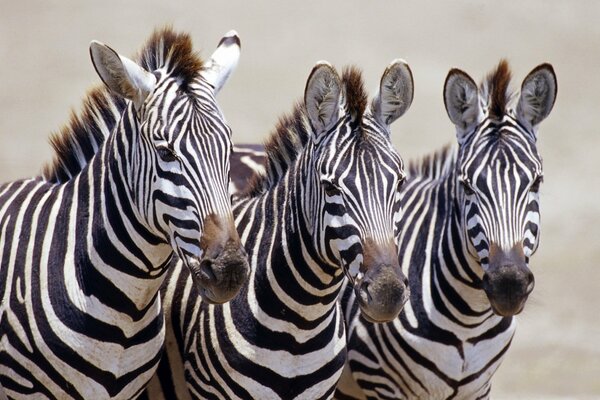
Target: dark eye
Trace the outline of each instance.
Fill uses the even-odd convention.
[[[460,182],[466,195],[469,196],[476,194],[473,188],[468,180],[460,180]]]
[[[400,191],[402,187],[406,181],[406,177],[404,176],[402,176],[398,182],[397,185],[397,191]]]
[[[324,180],[320,182],[322,184],[324,189],[327,196],[331,197],[339,195],[341,192],[339,188],[331,182],[329,181]]]
[[[541,175],[539,175],[533,182],[530,188],[530,191],[534,192],[538,192],[540,186],[543,181],[543,176]]]
[[[173,148],[169,145],[162,145],[157,147],[157,152],[160,158],[165,162],[173,162],[178,160],[177,154],[175,152]]]

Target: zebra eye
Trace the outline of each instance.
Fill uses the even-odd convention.
[[[339,188],[331,182],[330,181],[322,180],[321,183],[322,184],[326,194],[329,197],[338,196],[341,192]]]
[[[402,176],[399,180],[397,184],[397,191],[400,191],[402,187],[406,181],[406,177],[404,176]]]
[[[460,182],[466,195],[469,196],[476,194],[475,193],[475,192],[469,181],[465,180],[460,180]]]
[[[173,162],[178,160],[178,157],[173,148],[169,145],[161,145],[156,148],[158,154],[161,159],[165,162]]]
[[[530,191],[534,192],[538,192],[539,190],[540,185],[543,181],[543,176],[541,175],[539,175],[533,182],[530,188]]]

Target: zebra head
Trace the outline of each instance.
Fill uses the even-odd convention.
[[[126,134],[114,139],[123,141],[119,157],[128,193],[122,194],[132,199],[134,210],[148,229],[171,247],[190,269],[201,294],[210,302],[221,303],[229,300],[235,296],[248,275],[249,269],[246,255],[234,225],[228,188],[229,176],[229,158],[231,150],[231,131],[214,97],[237,64],[241,43],[233,30],[224,37],[208,63],[203,63],[193,52],[189,36],[177,34],[167,29],[155,34],[140,56],[140,64],[120,55],[107,46],[97,42],[92,42],[90,52],[96,70],[105,84],[115,93],[131,101],[123,117],[127,126]]]
[[[390,139],[390,125],[410,107],[413,96],[413,83],[411,71],[405,62],[396,59],[385,71],[381,79],[379,91],[368,110],[360,72],[353,68],[346,69],[341,79],[334,68],[325,62],[317,64],[310,75],[305,92],[305,105],[312,132],[309,144],[312,150],[305,153],[310,157],[307,179],[311,182],[304,197],[307,204],[304,210],[313,210],[306,224],[311,227],[315,247],[326,263],[342,267],[357,295],[363,316],[374,322],[389,321],[397,316],[408,298],[407,280],[400,268],[395,241],[395,221],[399,216],[398,190],[405,178],[402,159],[394,149]]]
[[[445,105],[450,119],[456,126],[459,145],[458,166],[458,190],[462,205],[462,216],[468,250],[479,262],[483,269],[483,288],[495,313],[502,316],[511,316],[520,312],[534,286],[534,277],[528,266],[530,256],[537,250],[539,235],[539,188],[543,178],[542,161],[536,147],[537,134],[539,125],[549,114],[554,104],[557,92],[557,82],[552,66],[548,64],[539,65],[524,79],[519,96],[509,93],[510,71],[504,59],[483,84],[480,89],[466,73],[456,69],[450,71],[446,80],[444,92]]]

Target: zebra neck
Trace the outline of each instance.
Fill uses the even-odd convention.
[[[341,285],[342,277],[340,267],[327,266],[319,261],[311,235],[303,222],[303,216],[296,214],[299,203],[290,189],[290,179],[284,179],[260,198],[239,202],[235,208],[237,226],[247,249],[253,270],[247,296],[251,304],[256,304],[260,309],[252,311],[262,323],[270,325],[275,329],[279,327],[284,331],[289,331],[289,323],[293,324],[296,330],[308,338],[335,319],[336,301]]]
[[[444,330],[452,332],[459,338],[471,338],[501,322],[502,318],[493,314],[487,297],[481,286],[481,279],[483,272],[478,262],[468,251],[463,223],[462,209],[458,194],[457,179],[454,172],[450,172],[441,179],[433,180],[416,178],[411,182],[410,187],[404,197],[403,209],[409,212],[403,224],[420,228],[402,233],[400,252],[406,251],[411,256],[403,260],[403,268],[409,272],[412,296],[421,300],[411,302],[411,307],[406,315],[416,323],[419,315],[427,315],[428,322]]]
[[[111,281],[122,295],[124,304],[130,307],[128,314],[137,318],[143,318],[149,307],[156,306],[157,292],[163,280],[166,267],[172,256],[172,249],[170,245],[150,231],[146,222],[141,219],[134,202],[127,177],[130,166],[127,154],[121,150],[123,145],[114,134],[106,142],[87,168],[82,171],[80,182],[86,186],[89,192],[82,196],[81,213],[88,213],[87,253],[79,262],[89,270],[90,287],[97,287],[93,281],[99,274]],[[83,280],[88,275],[84,271]],[[103,291],[103,287],[98,287],[98,291]]]

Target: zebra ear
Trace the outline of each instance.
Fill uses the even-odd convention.
[[[371,105],[372,114],[379,123],[389,128],[392,123],[406,112],[410,107],[413,99],[414,91],[414,85],[412,73],[407,63],[404,60],[396,59],[387,67],[382,76],[378,93],[374,98]]]
[[[156,77],[151,73],[147,71],[131,60],[119,54],[109,47],[97,41],[92,41],[90,45],[90,55],[94,66],[98,74],[107,87],[119,95],[132,101],[136,109],[139,110],[147,97],[154,90],[156,83]]]
[[[517,106],[517,117],[520,122],[529,127],[535,129],[539,123],[547,117],[551,111],[555,102],[557,93],[557,80],[553,67],[549,64],[545,63],[538,66],[531,71],[524,80],[522,84],[520,97]]]
[[[335,69],[328,63],[324,61],[320,61],[315,66],[311,72],[307,81],[304,98],[306,108],[308,116],[314,135],[314,139],[317,139],[333,127],[340,117],[342,99],[341,92],[341,80]]]
[[[236,67],[240,56],[241,49],[241,45],[239,37],[236,31],[232,30],[224,35],[219,43],[217,48],[206,65],[203,69],[200,74],[214,89],[215,96],[220,91],[230,75]]]
[[[473,79],[466,73],[458,69],[451,69],[448,74],[444,86],[444,101],[446,110],[451,121],[455,124],[459,138],[469,131],[481,121],[482,115],[482,110],[479,101],[479,95],[477,86]]]

